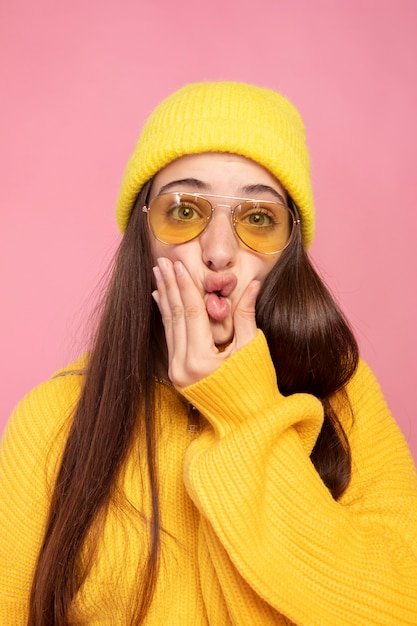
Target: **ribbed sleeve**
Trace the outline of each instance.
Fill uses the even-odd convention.
[[[206,606],[213,606],[212,590],[220,586],[232,624],[285,624],[284,616],[299,626],[384,626],[417,625],[417,483],[413,463],[404,439],[389,413],[378,386],[370,370],[362,363],[347,389],[355,421],[348,433],[352,448],[353,472],[351,484],[339,503],[334,501],[311,463],[309,455],[322,422],[321,404],[313,396],[298,394],[283,398],[276,387],[274,372],[264,337],[260,331],[256,339],[237,353],[212,375],[181,391],[213,424],[187,450],[184,467],[184,478],[187,490],[201,514],[199,551]],[[345,407],[345,423],[350,423],[350,408]],[[334,401],[342,406],[340,397]]]

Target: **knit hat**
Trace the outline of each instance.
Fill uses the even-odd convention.
[[[305,142],[305,133],[303,123],[298,112],[290,102],[281,95],[269,89],[236,82],[202,82],[187,85],[172,94],[159,104],[147,120],[124,174],[116,211],[116,217],[119,228],[124,233],[137,196],[144,184],[166,165],[184,155],[211,152],[227,152],[244,156],[262,165],[273,174],[288,192],[299,209],[303,239],[306,247],[311,244],[314,233],[314,207],[310,177],[309,157]]]

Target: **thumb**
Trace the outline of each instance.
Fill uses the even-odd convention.
[[[242,347],[251,341],[256,336],[257,330],[255,315],[255,309],[257,296],[258,296],[261,284],[259,280],[253,280],[248,286],[242,295],[240,300],[235,310],[234,317],[234,326],[236,343],[238,348]]]

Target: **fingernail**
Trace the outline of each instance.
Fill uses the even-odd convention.
[[[153,266],[153,272],[155,277],[157,281],[161,281],[162,279],[162,275],[160,270],[159,267],[155,266],[154,268]]]
[[[176,261],[174,264],[174,270],[177,276],[182,276],[184,273],[184,268],[181,262],[180,261]]]
[[[167,270],[167,262],[166,258],[162,257],[161,257],[157,259],[157,261],[160,271],[161,269],[162,274],[166,274]]]

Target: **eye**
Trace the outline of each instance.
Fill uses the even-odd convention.
[[[243,224],[254,227],[259,228],[272,227],[279,223],[278,217],[272,209],[273,204],[271,202],[271,207],[257,203],[245,203],[241,205],[241,209],[238,215],[238,220]]]
[[[258,211],[259,212],[255,212],[249,214],[245,216],[244,221],[254,226],[260,227],[267,226],[271,224],[271,217],[264,212]]]
[[[168,210],[168,214],[175,219],[182,221],[189,221],[199,219],[203,217],[201,213],[198,208],[197,204],[189,201],[181,201],[180,203],[174,206]]]

